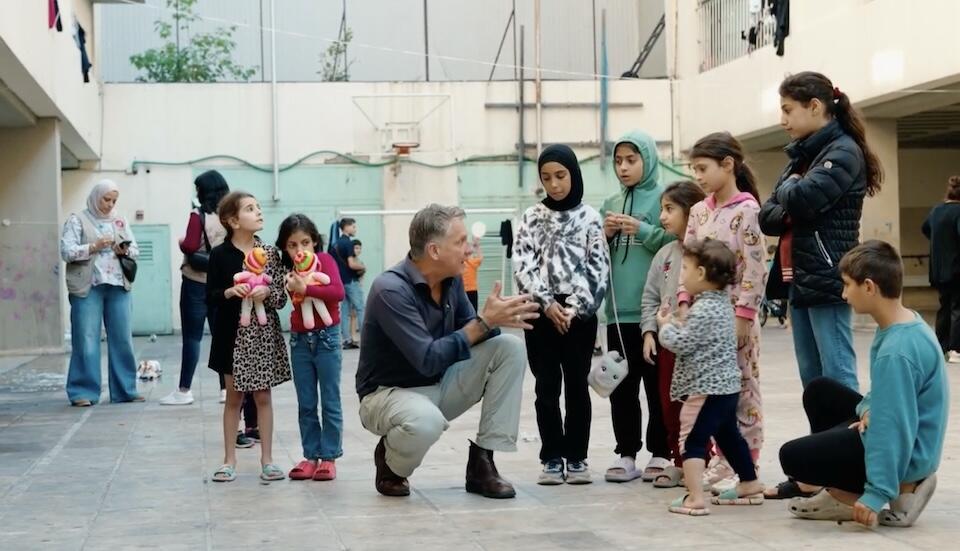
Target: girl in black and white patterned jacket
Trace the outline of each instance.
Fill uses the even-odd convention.
[[[598,323],[596,313],[607,290],[608,274],[608,257],[600,216],[595,209],[582,203],[583,183],[578,161],[573,151],[565,145],[552,145],[544,150],[538,161],[540,179],[547,196],[542,202],[526,210],[519,227],[513,258],[516,281],[522,293],[531,295],[541,306],[542,315],[525,334],[528,359],[535,379],[536,411],[541,440],[540,459],[544,466],[538,484],[583,484],[592,482],[586,461],[591,419],[591,406],[587,381]],[[562,419],[559,401],[562,381],[564,385],[566,420]]]
[[[726,288],[736,279],[736,256],[722,241],[709,239],[685,243],[680,279],[687,292],[697,298],[683,321],[663,311],[657,314],[660,344],[675,353],[676,358],[670,392],[671,399],[683,401],[680,416],[680,444],[687,495],[674,501],[669,508],[671,512],[696,516],[710,514],[705,504],[702,481],[709,440],[713,438],[740,478],[736,487],[723,492],[712,499],[712,503],[720,505],[757,505],[763,502],[763,488],[758,479],[750,450],[738,427],[737,412],[741,381],[737,358],[734,312]]]

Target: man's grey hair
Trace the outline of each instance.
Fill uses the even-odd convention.
[[[421,258],[425,251],[427,244],[446,236],[453,220],[465,218],[465,211],[457,206],[444,206],[433,203],[422,209],[415,214],[409,228],[409,239],[411,255],[414,260]]]

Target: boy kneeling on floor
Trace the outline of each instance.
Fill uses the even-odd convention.
[[[869,528],[877,524],[902,527],[912,526],[933,494],[945,436],[949,402],[944,360],[935,334],[917,313],[904,307],[901,300],[903,273],[901,258],[892,245],[875,239],[850,250],[838,264],[844,284],[843,297],[857,313],[870,315],[879,325],[870,352],[871,390],[865,397],[826,377],[816,378],[805,388],[803,403],[813,434],[786,443],[779,452],[783,473],[800,483],[803,491],[819,491],[812,497],[791,499],[789,510],[799,518],[841,521],[853,520]]]

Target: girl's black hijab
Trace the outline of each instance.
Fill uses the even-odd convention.
[[[541,202],[547,207],[555,211],[567,211],[581,204],[583,195],[583,182],[578,160],[575,154],[571,148],[562,144],[555,144],[549,146],[542,151],[538,161],[538,176],[544,164],[548,162],[557,162],[569,171],[571,180],[571,189],[565,198],[558,201],[551,198],[547,195]]]

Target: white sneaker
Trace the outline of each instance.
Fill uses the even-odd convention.
[[[159,401],[160,405],[175,406],[192,404],[194,400],[191,389],[184,392],[179,391],[179,389],[176,389],[165,397]]]
[[[220,392],[219,403],[223,404],[224,403],[226,402],[226,390],[221,388]]]
[[[948,363],[956,364],[960,363],[960,354],[956,351],[950,351],[948,354]]]

